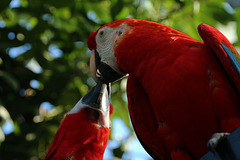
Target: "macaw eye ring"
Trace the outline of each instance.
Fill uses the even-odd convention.
[[[120,32],[117,34],[121,35],[122,33],[122,31],[118,31]]]
[[[99,32],[99,36],[102,37],[104,36],[104,31],[103,30]]]

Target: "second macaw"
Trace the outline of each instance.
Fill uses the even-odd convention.
[[[109,101],[109,85],[105,84],[98,81],[97,85],[86,95],[82,98],[78,102],[62,121],[53,141],[49,147],[48,152],[44,160],[102,160],[104,152],[108,142],[109,136],[110,120],[110,116],[112,112],[112,107]]]
[[[218,31],[212,27],[204,24],[199,26],[199,33],[205,42],[198,41],[183,33],[161,24],[149,21],[134,19],[125,19],[111,22],[105,25],[91,34],[88,39],[88,48],[92,50],[91,65],[92,74],[95,78],[101,76],[101,80],[105,82],[116,80],[124,75],[129,74],[127,85],[128,106],[132,122],[137,135],[143,146],[154,159],[166,159],[179,160],[198,159],[208,152],[207,143],[211,146],[215,145],[212,140],[209,141],[214,133],[221,133],[216,137],[220,138],[227,135],[240,126],[240,56],[227,39]]]

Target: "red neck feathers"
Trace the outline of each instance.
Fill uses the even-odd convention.
[[[128,73],[130,73],[135,70],[136,67],[143,61],[156,56],[156,52],[160,57],[165,57],[168,53],[167,49],[173,45],[178,39],[190,41],[196,41],[187,35],[171,28],[161,24],[149,21],[133,19],[125,19],[121,20],[112,22],[107,26],[115,27],[122,23],[126,23],[128,27],[124,38],[114,47],[115,55],[117,58],[117,62],[121,69]]]
[[[84,110],[77,113],[67,115],[62,122],[55,136],[54,140],[51,144],[47,155],[44,160],[50,160],[65,159],[72,158],[73,160],[84,159],[84,158],[89,160],[102,159],[108,140],[109,134],[109,128],[102,127],[100,128],[95,121],[90,122],[90,118],[88,113]]]

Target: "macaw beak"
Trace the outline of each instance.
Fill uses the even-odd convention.
[[[117,80],[118,80],[124,76],[125,75],[120,74],[113,69],[107,64],[103,62],[101,62],[101,59],[97,50],[92,50],[91,56],[90,59],[90,68],[91,74],[94,80],[97,81],[98,81],[99,78],[99,82],[100,81],[104,83],[108,83],[113,82]]]
[[[94,119],[92,120],[96,120],[96,121],[99,126],[99,127],[104,126],[109,128],[111,124],[110,117],[110,96],[111,92],[110,87],[110,83],[104,83],[99,80],[98,79],[96,86],[91,89],[80,101],[81,105],[86,106],[92,109],[91,112],[90,117]],[[94,112],[94,110],[96,111],[98,112]]]
[[[86,105],[94,109],[98,110],[102,112],[108,112],[109,110],[109,104],[111,91],[111,87],[109,83],[104,83],[98,80],[96,85],[81,99],[81,103],[84,105]]]
[[[97,83],[85,96],[81,98],[78,102],[72,109],[68,114],[76,113],[80,111],[81,109],[86,107],[91,108],[102,113],[103,114],[107,116],[109,115],[109,110],[110,112],[109,105],[110,101],[111,87],[109,83],[107,83],[107,84],[100,81],[97,81]]]

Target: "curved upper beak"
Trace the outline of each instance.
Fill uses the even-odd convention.
[[[90,68],[91,74],[94,80],[97,82],[98,78],[101,82],[106,83],[108,83],[113,82],[122,78],[125,75],[120,74],[113,69],[107,64],[101,61],[101,59],[97,50],[92,50],[92,52],[90,58]]]
[[[101,126],[111,127],[110,126],[111,122],[110,121],[110,97],[111,91],[109,82],[108,84],[100,82],[102,81],[97,81],[97,83],[85,96],[81,98],[78,102],[72,109],[68,114],[72,114],[81,111],[81,109],[86,107],[89,108],[94,109],[92,110],[98,111],[99,115],[97,118],[95,114],[94,115],[94,119],[97,120],[98,124]],[[91,112],[91,114],[93,113],[97,113],[95,112]]]
[[[97,79],[100,77],[99,74],[97,78],[97,65],[98,67],[100,63],[100,59],[101,60],[99,56],[97,56],[97,53],[96,55],[95,50],[92,50],[90,58],[90,69],[91,75],[95,82],[97,82]]]
[[[108,112],[109,110],[109,104],[111,91],[111,87],[109,83],[107,84],[100,81],[97,81],[97,83],[81,100],[83,105],[84,104],[90,106],[92,108],[99,110],[103,112]]]
[[[83,107],[89,107],[96,110],[100,111],[102,113],[106,113],[107,116],[109,112],[109,107],[111,91],[111,87],[109,83],[107,83],[107,84],[100,81],[97,81],[97,83],[85,96],[81,98],[78,102],[72,109],[68,114],[76,113],[80,111]]]

